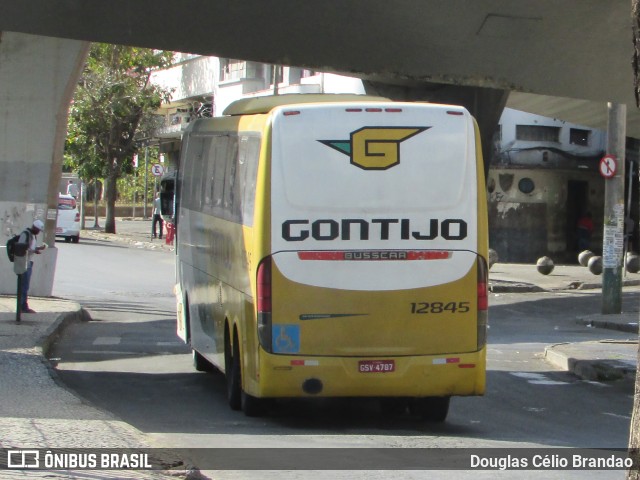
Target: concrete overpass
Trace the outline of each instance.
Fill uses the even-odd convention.
[[[65,113],[86,51],[87,41],[100,41],[299,66],[354,75],[367,80],[367,91],[397,98],[463,103],[478,119],[485,138],[490,137],[504,105],[596,127],[606,127],[606,101],[628,104],[628,135],[640,137],[640,117],[635,108],[631,59],[633,55],[631,9],[629,0],[543,0],[524,2],[513,0],[366,0],[324,0],[320,2],[293,0],[145,0],[0,0],[0,160],[4,173],[0,185],[0,218],[4,241],[9,226],[25,226],[35,215],[47,219],[48,242],[53,244],[55,196],[66,123]],[[54,274],[55,252],[53,248],[37,276],[34,293],[45,294]],[[15,278],[6,267],[0,274],[0,291],[14,291]]]

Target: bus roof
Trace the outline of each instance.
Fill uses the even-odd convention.
[[[373,96],[353,94],[283,94],[285,95],[266,96],[247,98],[236,101],[232,103],[223,111],[223,115],[231,116],[236,115],[259,114],[266,114],[276,107],[283,105],[311,103],[336,102],[346,102],[350,101],[355,102],[390,102],[388,98]]]

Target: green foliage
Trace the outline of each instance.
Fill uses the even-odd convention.
[[[65,148],[65,168],[74,170],[87,182],[99,178],[104,179],[107,204],[107,229],[109,222],[109,205],[113,206],[117,192],[116,182],[123,174],[132,173],[132,157],[142,146],[142,139],[147,138],[152,134],[144,127],[153,125],[153,118],[162,101],[167,101],[171,93],[149,82],[152,70],[170,65],[173,54],[169,52],[106,44],[92,44],[84,70],[69,111],[68,133]]]
[[[138,166],[133,173],[122,176],[117,182],[118,188],[118,202],[122,203],[131,204],[135,203],[142,204],[144,198],[145,170],[145,164],[144,160],[145,154],[144,148],[139,154]],[[147,203],[151,204],[154,198],[154,188],[157,182],[151,171],[153,164],[158,163],[159,152],[157,147],[149,147],[149,153],[148,162],[146,170],[147,186]]]

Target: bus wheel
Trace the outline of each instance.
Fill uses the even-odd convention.
[[[230,343],[228,329],[225,332],[225,366],[227,393],[227,397],[230,408],[234,410],[240,410],[242,405],[241,404],[242,390],[241,385],[241,370],[239,349],[237,335],[235,338],[233,349]]]
[[[427,421],[440,423],[445,421],[449,411],[450,397],[425,397],[423,398],[415,398],[410,401],[409,408],[411,414],[419,416]]]
[[[266,407],[265,400],[263,399],[252,396],[243,391],[242,390],[241,399],[241,405],[242,409],[246,416],[251,417],[258,417],[264,415],[266,412]]]
[[[192,349],[193,363],[194,367],[197,371],[202,372],[213,372],[213,366],[206,358],[196,351]]]
[[[385,416],[388,415],[390,416],[399,415],[406,413],[408,402],[406,398],[387,397],[380,399],[380,405],[381,411]]]

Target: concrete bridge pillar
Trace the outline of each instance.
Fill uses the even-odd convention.
[[[15,233],[19,233],[36,219],[45,221],[44,241],[51,247],[35,258],[30,294],[36,296],[49,296],[52,292],[57,254],[55,243],[55,232],[58,194],[67,124],[67,112],[88,51],[88,43],[84,42],[6,32],[0,32],[0,246],[4,248],[7,239]],[[3,250],[0,254],[0,294],[16,294],[16,280],[12,265]]]
[[[481,136],[484,164],[485,178],[488,173],[493,147],[492,140],[509,95],[509,91],[489,88],[430,83],[426,82],[401,85],[392,85],[369,80],[362,80],[367,94],[383,96],[394,100],[405,101],[423,101],[464,106],[475,118],[478,124]]]

